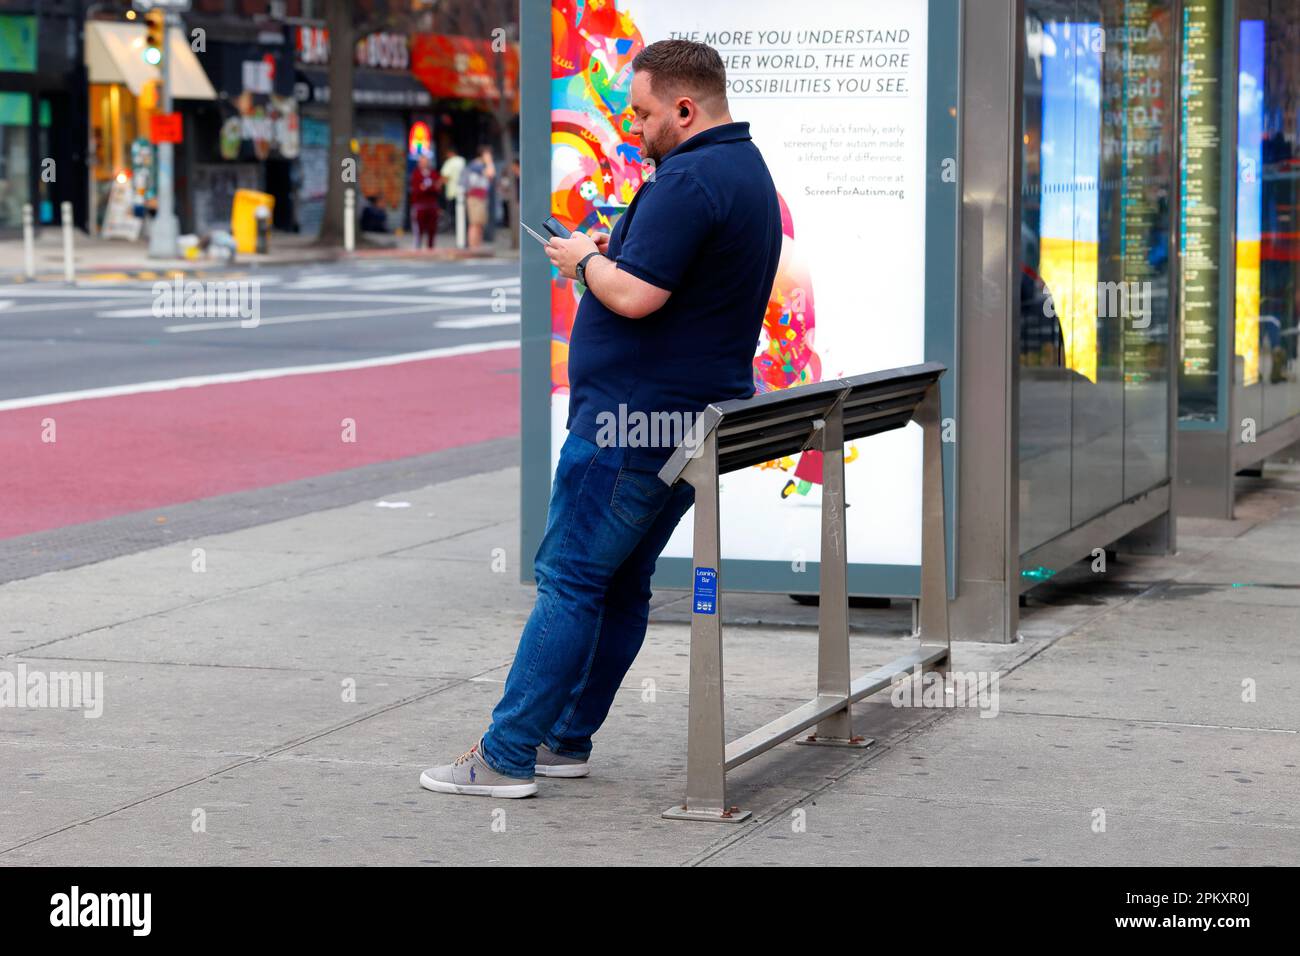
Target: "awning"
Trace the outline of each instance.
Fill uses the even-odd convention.
[[[496,71],[497,54],[492,50],[492,41],[470,37],[436,34],[414,34],[411,38],[411,72],[418,77],[435,97],[478,100],[490,104],[499,101],[501,97]],[[517,108],[519,65],[518,43],[510,43],[504,52],[504,75],[506,96]]]
[[[89,20],[86,24],[86,62],[90,83],[125,84],[135,96],[139,96],[147,83],[162,80],[158,68],[145,62],[143,56],[146,29],[143,24]],[[199,100],[214,100],[217,95],[180,29],[173,27],[168,30],[167,47],[171,93],[174,99]]]

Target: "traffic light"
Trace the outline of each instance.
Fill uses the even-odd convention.
[[[165,33],[165,13],[162,9],[154,8],[145,13],[146,34],[143,55],[145,62],[156,67],[161,62],[163,54]]]

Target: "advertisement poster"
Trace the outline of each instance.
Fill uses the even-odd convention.
[[[1101,51],[1096,41],[1100,24],[1051,22],[1044,27],[1045,41],[1061,54],[1042,58],[1042,196],[1038,228],[1041,245],[1039,272],[1045,285],[1052,291],[1063,334],[1066,366],[1096,384],[1098,359],[1097,316],[1098,245],[1101,120]]]
[[[1260,379],[1261,240],[1261,218],[1263,202],[1263,123],[1265,47],[1265,21],[1255,19],[1241,21],[1238,61],[1237,188],[1235,312],[1235,354],[1242,359],[1242,386],[1256,385]]]
[[[628,206],[641,182],[640,140],[628,132],[631,62],[644,46],[659,39],[684,38],[708,43],[719,51],[727,68],[731,117],[749,123],[781,197],[784,238],[782,256],[752,368],[757,393],[925,361],[925,292],[927,4],[869,0],[828,0],[807,9],[781,0],[706,5],[690,0],[621,0],[617,3],[552,0],[551,211],[571,228],[609,228]],[[722,545],[726,558],[791,562],[816,559],[819,552],[821,455],[807,452],[725,475],[722,480]],[[845,458],[849,562],[915,566],[920,560],[921,431],[911,427],[850,445]],[[568,404],[567,349],[581,287],[552,273],[551,414],[552,463],[564,439]],[[690,557],[691,515],[686,516],[663,555]]]

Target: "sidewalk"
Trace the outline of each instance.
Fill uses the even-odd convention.
[[[689,612],[684,592],[658,593],[650,634],[597,745],[590,779],[540,780],[540,797],[519,802],[450,797],[420,790],[420,770],[458,755],[479,736],[499,695],[533,592],[518,582],[518,468],[507,468],[386,496],[411,507],[379,508],[375,499],[0,586],[0,671],[103,671],[105,704],[99,720],[70,709],[0,709],[0,764],[10,770],[0,804],[0,864],[810,864],[1300,864],[1300,467],[1252,482],[1236,522],[1184,521],[1178,556],[1114,562],[1103,579],[1076,567],[1034,593],[1017,645],[954,643],[954,669],[1000,673],[999,712],[989,720],[966,708],[892,707],[887,694],[854,707],[858,727],[879,741],[866,752],[782,745],[730,773],[731,801],[754,812],[756,820],[740,827],[663,821],[658,814],[684,794]],[[815,688],[814,632],[789,623],[815,618],[782,596],[736,596],[724,605],[728,616],[769,623],[732,626],[726,635],[727,721],[732,737],[794,707]],[[908,644],[906,609],[853,611],[855,670],[886,662]],[[1247,679],[1255,682],[1256,703],[1241,701]],[[498,547],[508,567],[492,570]]]
[[[507,230],[497,229],[495,244],[482,250],[456,249],[452,235],[440,234],[436,250],[415,250],[412,235],[358,233],[356,251],[349,255],[340,247],[317,246],[314,238],[284,233],[272,233],[269,254],[239,254],[234,264],[202,256],[197,259],[150,259],[147,240],[129,241],[92,238],[77,230],[74,243],[75,270],[78,281],[104,281],[164,277],[173,273],[210,274],[261,267],[371,258],[412,260],[431,259],[446,260],[488,258],[518,259],[519,250],[510,248]],[[35,243],[36,281],[64,281],[61,228],[47,226],[39,234]],[[25,281],[24,249],[21,237],[0,240],[0,281]]]

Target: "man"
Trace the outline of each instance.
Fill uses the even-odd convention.
[[[665,486],[656,474],[673,450],[671,442],[653,448],[609,438],[605,423],[635,414],[698,414],[711,402],[753,395],[752,363],[783,240],[775,186],[745,124],[731,121],[724,66],[716,50],[702,44],[674,39],[651,44],[634,59],[630,102],[634,115],[631,127],[653,169],[611,234],[550,240],[546,253],[561,273],[586,285],[570,340],[568,434],[555,472],[546,530],[535,561],[538,594],[489,730],[454,763],[424,771],[421,784],[438,792],[520,798],[537,792],[534,776],[585,777],[593,737],[645,638],[654,563],[695,496],[690,485]]]
[[[465,167],[462,186],[465,196],[468,224],[468,248],[477,249],[483,245],[484,231],[488,223],[490,195],[495,174],[491,147],[484,145],[479,147],[476,158]]]
[[[465,160],[458,152],[455,147],[449,145],[446,151],[446,157],[440,170],[440,174],[442,178],[447,212],[452,216],[455,212],[455,203],[459,195],[460,187],[460,179],[465,166]]]

